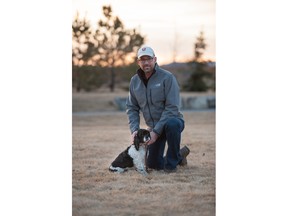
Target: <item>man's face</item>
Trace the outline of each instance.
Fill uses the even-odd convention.
[[[145,56],[141,56],[143,57],[139,57],[141,58],[137,60],[137,62],[141,69],[146,73],[152,72],[154,68],[157,58],[155,57]]]

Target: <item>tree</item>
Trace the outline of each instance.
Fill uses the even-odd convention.
[[[72,64],[75,65],[88,65],[88,63],[92,56],[96,54],[97,50],[95,46],[95,41],[93,41],[92,29],[89,21],[85,18],[81,19],[79,18],[79,14],[77,13],[73,21],[72,26]]]
[[[83,88],[88,91],[91,87],[90,86],[91,80],[96,80],[90,70],[87,71],[87,66],[92,63],[90,58],[97,53],[97,47],[95,41],[93,37],[92,29],[90,23],[86,18],[80,19],[78,12],[73,20],[72,27],[72,85],[75,86],[78,92]]]
[[[98,43],[98,52],[96,56],[99,66],[109,67],[111,74],[110,89],[112,93],[114,91],[115,83],[115,67],[119,65],[126,65],[130,63],[135,60],[137,51],[141,46],[144,42],[144,37],[139,34],[135,29],[130,30],[124,28],[124,25],[118,17],[113,15],[111,6],[103,6],[104,19],[98,22],[98,28],[95,33],[94,38]]]
[[[184,87],[184,90],[191,91],[201,92],[206,91],[210,88],[207,84],[207,80],[209,83],[209,80],[213,79],[212,74],[208,71],[206,69],[206,64],[203,60],[203,55],[206,48],[206,45],[203,31],[201,31],[199,36],[196,39],[196,41],[194,45],[194,56],[195,54],[193,61],[188,64],[190,64],[192,69],[192,73],[187,83]]]
[[[204,62],[195,62],[195,61],[190,63],[192,66],[192,73],[189,79],[188,80],[188,84],[184,86],[184,89],[188,91],[199,92],[203,92],[208,90],[209,88],[209,87],[206,82],[211,79],[212,74],[206,70],[205,69],[206,63]]]
[[[200,31],[200,35],[196,38],[196,43],[194,45],[194,61],[197,62],[201,61],[202,59],[202,57],[206,48],[206,45],[204,36],[204,32],[202,31]]]

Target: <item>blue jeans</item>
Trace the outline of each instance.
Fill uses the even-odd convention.
[[[180,151],[181,133],[184,129],[184,121],[181,119],[175,118],[171,118],[167,120],[162,133],[160,137],[156,141],[156,142],[148,146],[148,151],[147,164],[149,168],[160,170],[165,168],[166,169],[175,169],[178,164],[182,161],[182,158],[179,151]],[[167,141],[168,146],[165,158],[164,156],[164,152],[166,141]]]

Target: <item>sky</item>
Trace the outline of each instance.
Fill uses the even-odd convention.
[[[127,29],[135,28],[139,30],[141,35],[145,36],[147,45],[151,46],[154,50],[160,64],[169,63],[173,61],[173,52],[176,52],[175,61],[184,61],[191,60],[194,56],[194,43],[202,30],[207,44],[207,47],[203,57],[210,60],[216,61],[215,48],[215,0],[148,0],[144,1],[130,0],[72,0],[72,20],[78,11],[81,18],[85,17],[91,22],[90,24],[96,29],[97,23],[103,17],[102,8],[103,5],[111,5],[113,14],[119,17]]]

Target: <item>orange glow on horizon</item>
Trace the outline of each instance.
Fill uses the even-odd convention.
[[[123,23],[125,28],[130,29],[136,28],[146,39],[145,44],[151,46],[154,50],[157,57],[159,65],[164,64],[168,64],[174,61],[178,62],[185,62],[194,59],[194,44],[200,32],[203,31],[207,46],[204,52],[204,59],[215,61],[216,59],[215,55],[216,51],[215,44],[215,0],[193,0],[165,1],[165,9],[163,1],[146,0],[145,4],[141,4],[141,9],[136,0],[124,0],[120,1],[114,0],[72,0],[72,16],[73,18],[78,10],[80,17],[87,17],[93,27],[97,28],[98,21],[103,18],[102,5],[111,5],[112,9],[114,15],[118,16]],[[160,10],[154,8],[164,8]]]

